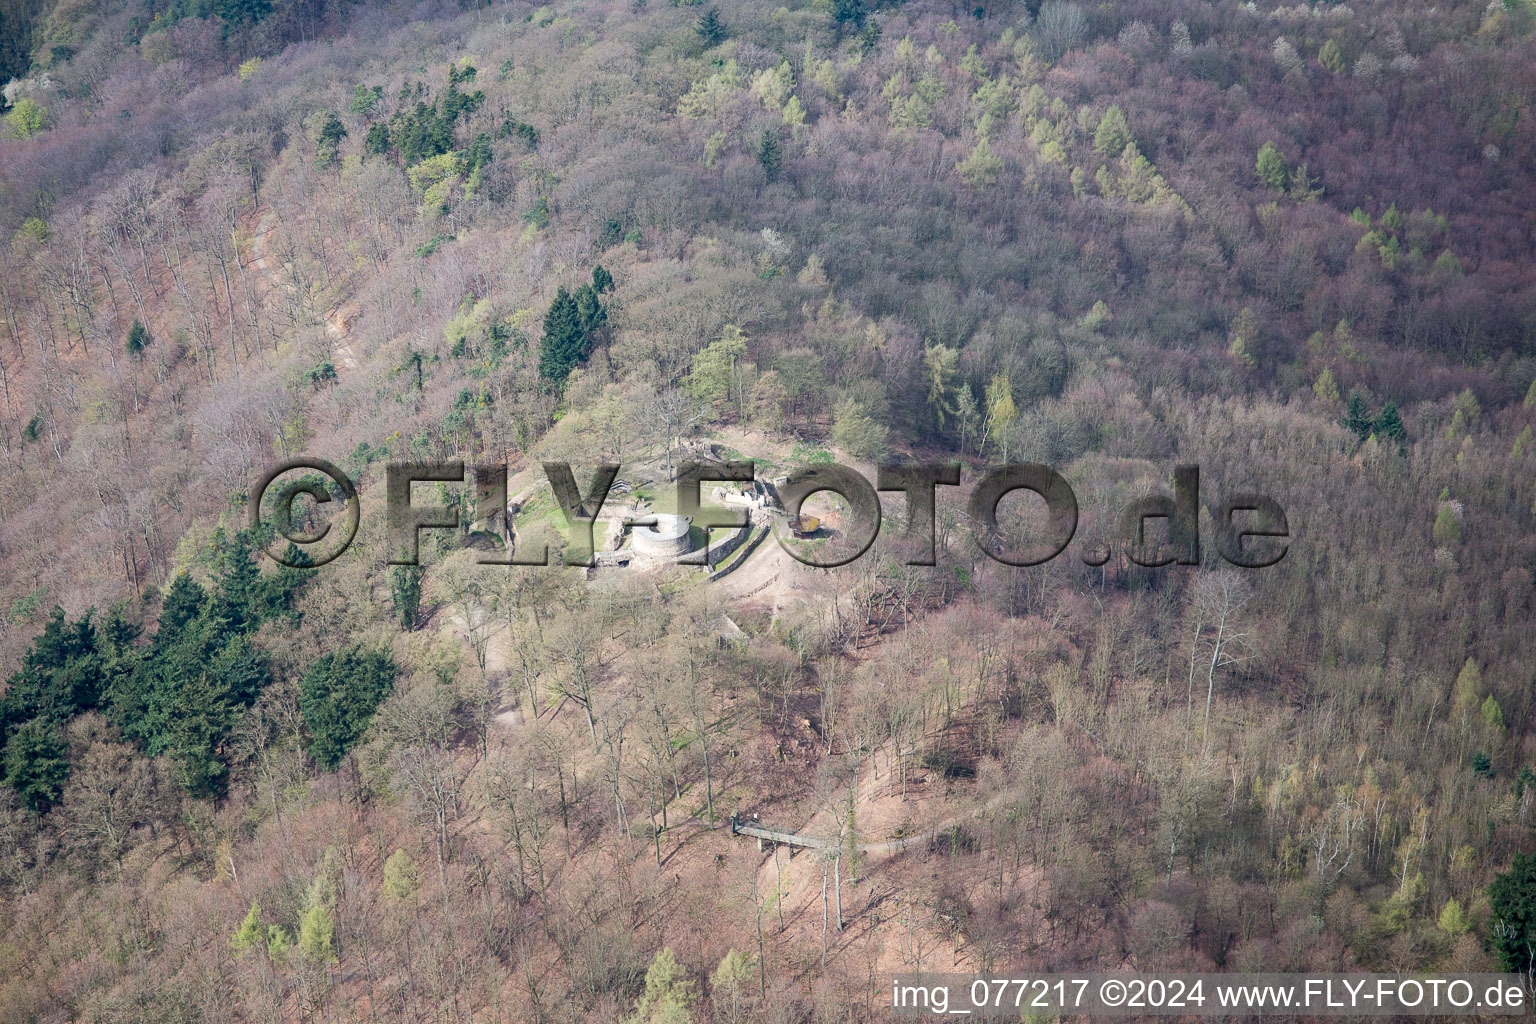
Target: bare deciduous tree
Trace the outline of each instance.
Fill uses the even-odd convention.
[[[1192,589],[1196,620],[1205,626],[1204,636],[1197,630],[1194,646],[1201,645],[1208,656],[1205,660],[1208,686],[1202,731],[1202,750],[1209,750],[1209,728],[1217,673],[1222,669],[1243,663],[1255,656],[1251,628],[1243,618],[1243,611],[1253,597],[1252,588],[1238,571],[1231,569],[1221,569],[1203,574]]]

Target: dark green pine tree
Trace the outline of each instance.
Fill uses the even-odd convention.
[[[266,587],[252,558],[250,537],[247,531],[237,531],[232,537],[226,538],[221,529],[215,533],[214,543],[219,550],[219,570],[213,611],[216,615],[225,620],[231,630],[239,631],[259,625],[267,598]]]
[[[157,642],[180,634],[188,624],[199,617],[202,613],[206,599],[206,591],[188,574],[182,571],[167,590],[162,604],[157,635]]]
[[[60,725],[79,712],[95,707],[101,695],[102,665],[95,629],[89,614],[72,623],[56,606],[43,632],[36,638],[24,658],[21,668],[7,683],[5,697],[0,703],[0,727],[40,717]]]
[[[364,144],[365,152],[372,155],[384,155],[388,153],[392,145],[388,126],[383,122],[375,122],[369,127]]]
[[[409,165],[449,151],[454,145],[453,118],[440,115],[435,106],[429,107],[424,101],[417,101],[413,109],[400,109],[390,121],[390,142],[398,149],[405,164]]]
[[[466,158],[466,164],[470,173],[479,168],[490,164],[493,160],[494,152],[491,137],[487,132],[477,133],[469,148]]]
[[[599,264],[594,266],[592,274],[592,287],[599,295],[614,289],[614,282],[612,274]]]
[[[177,631],[160,630],[145,656],[136,662],[131,673],[115,678],[108,713],[118,727],[152,756],[168,754],[176,761],[184,787],[198,796],[215,796],[222,788],[227,772],[222,749],[229,732],[245,709],[272,680],[265,655],[245,636],[231,630],[226,622],[211,612],[212,601],[204,613]]]
[[[309,750],[321,766],[332,770],[365,732],[374,713],[393,685],[397,669],[386,650],[364,650],[354,646],[319,657],[299,683],[299,707],[311,739]]]
[[[37,812],[45,812],[58,797],[69,774],[68,749],[57,725],[43,716],[27,722],[10,737],[5,748],[3,763],[5,779],[31,809]]]
[[[1497,876],[1487,889],[1493,917],[1490,924],[1489,948],[1500,958],[1504,970],[1523,973],[1536,964],[1536,853],[1515,855],[1508,871]]]
[[[599,301],[596,289],[590,285],[580,286],[574,295],[583,338],[581,356],[583,360],[590,351],[596,336],[606,322],[606,310]]]
[[[1381,438],[1390,438],[1401,446],[1406,442],[1407,436],[1406,430],[1395,402],[1388,400],[1383,406],[1379,414],[1375,419],[1373,428],[1376,435]]]
[[[856,29],[862,27],[868,12],[867,7],[863,0],[834,0],[833,7],[834,22],[840,27],[850,25]]]
[[[293,607],[293,597],[311,577],[314,566],[308,554],[289,542],[283,556],[284,560],[277,571],[263,579],[261,617],[264,620],[286,614],[296,622],[300,616]]]
[[[122,600],[113,605],[97,631],[99,649],[105,664],[114,664],[133,656],[136,650],[135,645],[142,631],[140,625],[128,618],[128,601]]]
[[[318,130],[316,140],[316,157],[322,167],[328,167],[336,161],[341,141],[349,135],[343,123],[334,112],[327,111],[325,117]]]
[[[701,16],[695,22],[695,30],[706,47],[714,47],[725,41],[727,36],[725,28],[720,19],[717,7],[712,6]]]
[[[240,689],[258,689],[269,677],[262,675],[255,679],[241,679],[231,686],[231,679],[224,675],[247,651],[241,649],[246,643],[243,638],[230,646],[234,649],[207,671],[184,671],[175,678],[175,685],[160,694],[163,726],[147,748],[151,754],[165,753],[171,756],[179,770],[181,783],[188,792],[203,798],[215,797],[223,790],[228,771],[222,750],[225,738],[251,699],[240,699]],[[245,658],[252,668],[266,665],[258,658]]]
[[[1340,421],[1340,425],[1353,432],[1359,440],[1364,441],[1371,433],[1375,426],[1375,419],[1369,414],[1364,400],[1357,391],[1352,391],[1348,399],[1346,416]]]
[[[442,116],[451,128],[461,115],[472,114],[483,102],[485,97],[483,90],[477,90],[472,93],[462,93],[451,82],[441,96]]]
[[[136,355],[140,354],[152,341],[150,334],[141,321],[136,318],[132,324],[126,342],[126,348],[129,353]]]
[[[418,618],[424,568],[418,564],[397,566],[393,569],[391,583],[391,593],[393,604],[401,629],[407,631],[414,630]]]
[[[582,328],[581,317],[576,301],[562,285],[544,318],[539,364],[540,376],[560,388],[584,355],[585,333]]]
[[[139,623],[129,616],[129,602],[125,600],[113,605],[97,630],[97,644],[101,665],[100,705],[110,706],[113,695],[126,680],[130,678],[147,651],[138,644],[143,631]]]
[[[272,0],[216,0],[212,5],[212,12],[227,24],[259,23],[269,16],[272,10]]]
[[[764,129],[760,138],[756,154],[757,160],[765,171],[767,178],[770,182],[776,180],[780,172],[782,160],[782,149],[777,133],[770,129]]]

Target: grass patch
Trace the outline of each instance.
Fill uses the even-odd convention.
[[[680,593],[707,580],[707,575],[690,571],[673,570],[673,574],[658,584],[658,591],[665,596],[669,596]]]
[[[835,461],[831,452],[825,449],[807,444],[803,442],[796,442],[789,459],[797,464],[808,465],[831,465]]]
[[[713,570],[717,572],[730,568],[735,568],[748,557],[749,550],[752,546],[751,535],[744,542]]]
[[[648,504],[650,513],[674,514],[676,507],[676,491],[674,487],[652,483],[636,486],[632,493],[635,498],[643,500]]]

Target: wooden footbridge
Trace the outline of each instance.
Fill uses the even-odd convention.
[[[997,796],[987,804],[965,814],[957,815],[925,831],[909,834],[898,834],[886,840],[856,844],[847,849],[862,855],[885,855],[897,853],[957,830],[967,821],[979,817],[1012,798],[1006,793]],[[739,811],[732,814],[730,820],[731,834],[757,838],[760,851],[766,842],[837,852],[841,846],[837,841],[810,837],[791,831],[763,826],[754,816],[751,820],[743,819]]]
[[[743,820],[738,812],[732,814],[730,821],[732,835],[743,835],[759,839],[759,849],[764,842],[770,842],[815,849],[836,849],[838,844],[831,841],[809,837],[794,832],[765,827],[755,820]]]

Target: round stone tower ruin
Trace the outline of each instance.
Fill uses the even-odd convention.
[[[632,546],[635,554],[658,560],[673,560],[690,552],[692,548],[690,533],[691,517],[659,513],[652,516],[652,522],[648,524],[635,524],[632,536]]]

